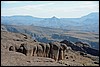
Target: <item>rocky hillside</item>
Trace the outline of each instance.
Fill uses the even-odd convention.
[[[86,42],[90,44],[92,48],[99,50],[99,34],[97,33],[85,32],[81,31],[67,30],[55,28],[42,27],[30,25],[31,26],[23,25],[19,25],[21,26],[15,25],[1,25],[1,29],[6,30],[10,32],[20,33],[24,33],[29,35],[33,38],[31,39],[35,39],[39,41],[40,42],[48,43],[52,41],[59,41],[66,40],[66,39],[75,43],[75,42],[79,41]]]
[[[86,47],[91,48],[90,45],[89,45],[85,43],[81,43],[77,42],[77,43],[72,44],[72,42],[68,43],[64,40],[59,42],[60,41],[57,41],[49,43],[43,43],[36,40],[33,40],[30,35],[21,33],[17,33],[9,32],[4,28],[2,28],[1,31],[1,66],[99,66],[99,58],[98,56],[94,56],[89,54],[88,53],[87,49],[85,49],[82,47],[88,48]],[[83,49],[84,50],[83,52],[79,50],[77,51],[73,48],[75,48],[77,47],[73,47],[76,46],[73,44],[76,44],[79,49]],[[46,49],[48,48],[50,48],[50,51],[46,52],[44,52],[48,50]],[[45,47],[43,47],[44,45],[48,45],[47,44],[49,45]],[[72,47],[69,45],[74,45],[74,46]],[[47,47],[49,46],[50,44],[50,47]],[[58,53],[55,52],[59,51],[58,52]],[[43,48],[47,48],[45,49]],[[42,54],[41,52],[42,50]],[[85,51],[87,52],[84,52]]]

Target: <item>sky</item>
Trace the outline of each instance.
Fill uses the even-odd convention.
[[[1,16],[6,16],[21,15],[27,15],[35,17],[45,18],[49,18],[55,16],[59,18],[78,18],[82,16],[86,15],[92,12],[99,12],[99,1],[1,1]]]

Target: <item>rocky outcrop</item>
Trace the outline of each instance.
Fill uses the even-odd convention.
[[[99,56],[99,50],[98,50],[91,48],[91,47],[88,43],[82,42],[78,42],[74,43],[70,41],[66,40],[64,40],[59,43],[63,43],[72,48],[72,50],[79,51],[81,51],[95,56]]]
[[[99,56],[99,50],[98,50],[91,48],[90,44],[89,44],[85,42],[76,42],[75,44],[84,50],[84,52],[95,56]],[[81,45],[81,46],[80,47],[80,45]]]
[[[83,46],[81,43],[81,46],[78,45],[70,41],[65,40],[60,42],[58,41],[52,42],[48,44],[49,43],[45,43],[39,42],[36,40],[32,40],[31,37],[25,34],[15,33],[4,31],[2,31],[1,34],[2,35],[1,38],[2,38],[1,41],[1,48],[2,56],[1,54],[2,58],[1,61],[2,66],[8,65],[8,66],[12,65],[15,66],[19,66],[17,65],[23,66],[28,65],[26,66],[31,66],[36,64],[37,67],[39,64],[44,65],[50,66],[54,65],[55,66],[60,66],[58,65],[64,66],[62,65],[67,66],[78,66],[76,65],[81,66],[83,66],[83,63],[76,62],[79,57],[82,57],[78,60],[80,60],[84,59],[85,60],[88,58],[89,61],[88,62],[93,60],[89,60],[93,57],[88,56],[85,54],[81,52],[80,53],[80,54],[74,52],[77,51],[81,51],[85,52],[86,50],[86,54],[89,50],[93,50],[94,49],[89,49],[91,48],[87,45]],[[98,62],[96,61],[92,63],[94,63],[94,64],[98,65]],[[85,58],[83,58],[83,56],[86,57],[86,59]],[[75,57],[79,56],[78,57],[78,58]],[[56,63],[55,61],[56,59]],[[49,64],[53,64],[51,65]],[[95,60],[95,57],[94,58]],[[67,61],[69,62],[66,62]]]

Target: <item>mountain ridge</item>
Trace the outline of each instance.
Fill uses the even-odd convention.
[[[13,16],[9,17],[5,16],[7,17],[1,16],[1,22],[2,24],[15,25],[31,25],[44,27],[57,28],[65,29],[70,30],[79,30],[93,32],[97,32],[98,34],[99,30],[99,15],[98,14],[100,13],[96,12],[92,12],[94,13],[91,13],[85,16],[79,17],[81,18],[58,18],[54,16],[50,18],[41,18],[29,16]]]

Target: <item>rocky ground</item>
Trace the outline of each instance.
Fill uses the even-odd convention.
[[[43,57],[37,57],[31,56],[27,56],[21,53],[13,51],[9,51],[8,48],[9,50],[9,45],[12,45],[18,43],[16,44],[21,44],[19,43],[24,42],[24,35],[19,33],[13,33],[5,31],[1,31],[1,66],[99,66],[99,57],[97,56],[93,56],[88,54],[84,54],[78,51],[68,50],[65,55],[65,59],[64,60],[56,61],[54,59]],[[29,41],[32,41],[31,37],[27,35],[28,39],[25,40]]]

